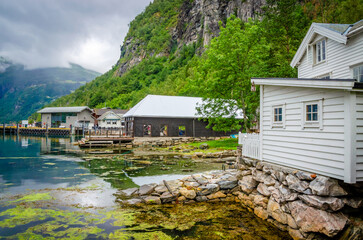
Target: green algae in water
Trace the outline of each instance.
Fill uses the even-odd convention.
[[[50,200],[54,199],[50,196],[50,193],[37,193],[33,194],[26,195],[23,197],[11,202],[19,202],[23,201],[26,202],[43,201]]]
[[[170,240],[175,239],[162,232],[163,231],[147,232],[140,232],[138,233],[134,232],[130,232],[123,230],[117,230],[114,232],[109,234],[109,239],[114,239],[127,240],[131,239],[144,240]]]

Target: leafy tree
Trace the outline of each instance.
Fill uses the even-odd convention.
[[[270,51],[274,56],[268,60],[271,75],[269,77],[297,77],[297,70],[290,67],[290,63],[307,31],[308,27],[310,26],[311,22],[304,13],[301,3],[297,0],[267,0],[267,5],[263,8],[264,12],[262,22],[262,26],[265,30],[265,36],[271,45]]]
[[[242,109],[244,113],[243,124],[247,130],[251,125],[256,116],[256,111],[259,101],[259,91],[251,92],[251,77],[261,77],[265,76],[267,71],[265,63],[269,52],[269,46],[263,36],[264,32],[258,21],[250,21],[246,23],[232,15],[226,22],[226,27],[220,26],[221,29],[219,37],[213,39],[207,50],[194,69],[189,84],[193,86],[199,86],[200,93],[204,98],[204,102],[198,109],[208,123],[208,127],[221,131],[228,131],[241,128],[241,120],[237,119],[238,113],[238,109]]]

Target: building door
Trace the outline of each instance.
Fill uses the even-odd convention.
[[[152,128],[151,124],[146,124],[148,125],[143,125],[143,136],[151,136],[151,128]]]
[[[165,137],[168,136],[168,125],[161,125],[160,128],[160,135],[161,137]]]

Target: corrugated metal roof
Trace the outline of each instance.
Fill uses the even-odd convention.
[[[346,34],[349,35],[349,34],[354,32],[360,29],[361,30],[363,26],[363,19],[353,24],[352,26]]]
[[[100,116],[109,111],[112,111],[117,114],[124,114],[129,110],[119,109],[103,108],[101,109],[93,109],[93,110],[97,116]]]
[[[92,111],[86,106],[80,106],[76,107],[48,107],[43,109],[37,112],[40,113],[78,113],[84,111],[85,109],[89,109],[87,110]]]
[[[152,95],[148,95],[142,100],[127,112],[123,117],[155,117],[178,118],[198,118],[202,116],[198,114],[196,108],[197,106],[202,104],[203,101],[202,98],[196,97],[170,96]]]
[[[351,24],[338,24],[322,23],[317,23],[317,25],[321,26],[330,30],[337,32],[341,34],[343,34],[350,25]]]

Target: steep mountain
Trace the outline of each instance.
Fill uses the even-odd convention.
[[[23,119],[27,119],[31,114],[38,110],[44,105],[48,104],[60,97],[66,95],[100,75],[100,73],[83,68],[80,66],[72,63],[70,68],[47,68],[27,70],[20,64],[15,64],[4,58],[0,58],[0,122],[18,121]]]
[[[199,77],[200,69],[206,72],[212,72],[214,67],[207,69],[199,68],[207,59],[212,39],[217,41],[221,28],[225,27],[228,19],[233,15],[245,22],[250,19],[258,20],[262,23],[255,27],[260,29],[261,38],[267,39],[266,50],[269,56],[260,63],[262,68],[268,71],[255,73],[254,77],[296,77],[296,71],[289,66],[289,62],[292,58],[312,21],[321,22],[331,22],[352,23],[360,19],[361,15],[355,12],[362,7],[357,0],[312,1],[294,0],[155,0],[129,24],[129,31],[122,44],[120,58],[110,71],[81,87],[73,93],[55,100],[50,106],[64,106],[87,105],[92,108],[105,106],[118,108],[130,108],[148,94],[182,95],[204,97],[202,89],[206,86],[201,86],[195,79]],[[243,26],[237,30],[245,31]]]
[[[200,55],[212,38],[219,34],[219,21],[226,22],[227,18],[233,14],[246,21],[250,18],[255,18],[261,13],[264,0],[213,0],[209,1],[201,0],[154,0],[145,10],[132,21],[127,35],[121,48],[121,55],[119,60],[110,71],[81,87],[71,94],[57,100],[50,106],[87,105],[91,107],[102,106],[130,108],[149,93],[177,95],[181,93],[173,86],[176,82],[169,79],[172,83],[167,82],[169,77],[183,68],[196,54]]]

